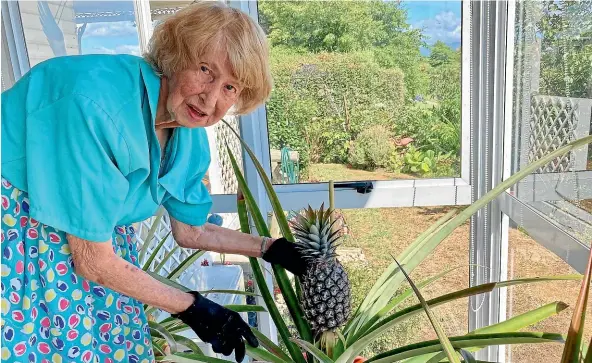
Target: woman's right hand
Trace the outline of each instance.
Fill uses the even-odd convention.
[[[241,362],[244,358],[245,354],[245,346],[244,340],[253,347],[258,347],[259,343],[249,326],[241,317],[238,313],[230,310],[204,297],[197,292],[190,292],[195,298],[193,304],[184,311],[172,316],[181,320],[191,328],[203,342],[211,344],[214,352],[228,356],[235,352],[235,358],[237,362]]]

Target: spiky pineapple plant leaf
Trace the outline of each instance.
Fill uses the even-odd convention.
[[[391,266],[373,287],[370,294],[362,305],[367,305],[358,309],[349,320],[343,333],[336,332],[342,337],[332,349],[332,354],[328,354],[329,358],[338,362],[350,362],[364,348],[390,327],[421,310],[421,305],[399,311],[397,320],[387,314],[397,305],[389,303],[404,279],[399,271]],[[438,221],[424,233],[399,257],[407,267],[410,263],[414,269],[457,227],[503,192],[542,165],[544,165],[552,160],[592,141],[592,136],[587,136],[552,152],[529,165],[503,182],[480,199],[460,213],[455,212]],[[292,241],[292,231],[286,227],[288,223],[282,207],[271,183],[263,168],[252,151],[236,131],[227,124],[230,130],[237,136],[256,168],[266,190],[283,235]],[[538,282],[549,280],[566,280],[582,278],[578,276],[549,276],[543,279],[525,279],[480,285],[436,298],[428,302],[437,304],[480,293],[508,285]],[[539,335],[534,334],[525,339],[518,335],[514,336],[510,335],[503,337],[508,344],[524,342],[537,343],[548,341],[547,334]],[[288,304],[300,304],[293,295],[294,291],[291,286],[285,291],[285,286],[279,286]],[[499,340],[486,337],[479,337],[479,347],[498,344]],[[260,213],[251,194],[247,203],[250,212]],[[413,351],[407,357],[418,357],[426,353]],[[245,212],[240,221],[248,224],[248,216]],[[317,340],[301,337],[310,343],[319,344]],[[241,171],[235,168],[235,173],[244,180]],[[390,361],[395,357],[388,353],[384,358]],[[275,317],[273,319],[276,324],[284,324]],[[284,344],[289,345],[292,341],[284,339]],[[241,185],[244,191],[248,191],[248,186]],[[512,331],[510,325],[503,333]],[[554,342],[562,339],[553,337]],[[551,316],[550,313],[540,319]],[[297,314],[296,318],[303,318]]]
[[[275,275],[281,279],[280,289],[286,300],[300,336],[292,336],[267,289],[262,270],[256,258],[250,260],[267,309],[279,330],[282,341],[288,349],[287,353],[272,341],[267,341],[258,349],[247,347],[247,354],[255,359],[273,362],[304,362],[303,354],[308,351],[308,363],[315,360],[328,362],[351,363],[361,351],[389,329],[423,310],[421,303],[396,311],[396,307],[411,295],[408,290],[399,295],[395,295],[404,279],[399,270],[391,266],[375,284],[362,307],[355,311],[347,321],[345,330],[333,329],[325,330],[325,340],[336,338],[334,344],[323,345],[323,334],[311,335],[306,313],[301,308],[306,288],[296,296],[293,287],[286,283],[285,270],[273,265]],[[454,213],[438,221],[417,239],[401,256],[397,256],[407,271],[418,265],[459,225],[497,196],[540,166],[555,158],[592,141],[592,136],[588,136],[556,150],[526,167],[460,213]],[[515,331],[559,313],[567,306],[561,302],[550,305],[516,316],[509,321],[486,327],[462,336],[450,338],[453,348],[464,353],[473,352],[490,345],[509,344],[563,343],[565,337],[559,334],[537,333],[520,333]],[[298,228],[293,222],[294,236],[271,183],[264,170],[244,141],[239,137],[262,179],[284,237],[308,248],[313,259],[323,258],[337,261],[336,250],[337,240],[332,232],[324,235],[320,222],[334,208],[314,210],[311,206],[301,214],[307,222],[301,219]],[[399,361],[424,363],[443,355],[441,342],[437,340],[416,343],[370,357],[368,362],[388,362]],[[269,235],[269,230],[262,220],[262,215],[232,155],[234,171],[240,181],[237,205],[242,232],[250,232],[249,214],[253,219],[259,233]],[[546,281],[571,280],[581,279],[582,275],[567,275],[512,280],[475,286],[428,300],[427,304],[434,306],[465,297],[488,292],[496,288],[520,284],[540,283]],[[165,341],[159,333],[154,339],[155,350],[160,353],[159,361],[191,361],[214,362],[219,360],[195,353],[191,354],[178,353],[164,357]],[[173,319],[167,318],[160,322],[162,327],[170,331],[174,339],[180,331],[188,328]],[[468,362],[472,360],[470,355],[463,354],[463,361]],[[589,359],[591,355],[582,350],[582,355]],[[294,350],[299,345],[303,350]]]

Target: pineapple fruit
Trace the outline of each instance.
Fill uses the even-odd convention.
[[[327,332],[333,332],[347,321],[351,312],[350,286],[347,274],[337,258],[336,249],[338,245],[337,242],[340,236],[339,230],[333,230],[334,223],[331,219],[332,209],[324,210],[324,205],[318,210],[313,210],[310,206],[303,214],[298,214],[292,224],[296,244],[305,257],[310,261],[311,268],[300,278],[302,290],[299,298],[306,317],[314,333],[322,335]]]

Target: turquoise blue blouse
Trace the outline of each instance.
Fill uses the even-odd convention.
[[[35,66],[10,89],[2,93],[1,113],[2,133],[1,140],[2,176],[18,188],[28,193],[31,216],[40,222],[84,239],[95,241],[110,240],[115,226],[141,221],[154,214],[159,205],[163,205],[173,218],[191,225],[204,225],[211,206],[211,198],[202,180],[209,166],[210,160],[208,140],[204,128],[175,128],[165,150],[165,157],[161,166],[161,151],[154,127],[161,79],[142,58],[128,55],[85,55],[53,58]]]

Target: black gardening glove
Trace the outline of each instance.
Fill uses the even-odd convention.
[[[307,269],[307,263],[295,243],[290,242],[284,238],[279,238],[273,242],[267,251],[262,256],[263,260],[273,264],[277,264],[299,277],[305,273]]]
[[[241,362],[245,355],[245,350],[244,339],[253,347],[258,347],[258,341],[248,325],[237,312],[232,311],[204,297],[197,292],[189,292],[196,297],[194,303],[185,311],[173,316],[179,319],[189,326],[203,342],[211,344],[214,352],[229,356],[235,350],[235,358],[237,362]]]

